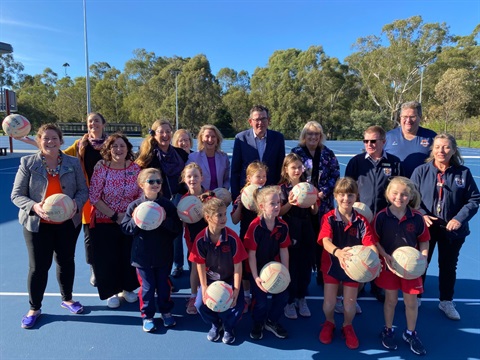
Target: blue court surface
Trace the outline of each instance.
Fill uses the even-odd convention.
[[[2,207],[0,214],[0,359],[215,359],[412,359],[417,358],[399,336],[405,327],[405,314],[402,301],[398,303],[395,319],[399,348],[389,353],[380,344],[379,333],[383,325],[383,306],[366,291],[358,300],[364,312],[356,317],[353,324],[361,345],[357,350],[349,350],[340,336],[343,315],[336,314],[337,328],[333,342],[327,346],[318,341],[320,325],[324,320],[322,309],[323,289],[316,285],[314,274],[309,288],[308,303],[312,313],[311,317],[294,320],[282,319],[282,323],[289,333],[289,339],[280,340],[265,330],[263,340],[255,341],[248,336],[253,322],[247,312],[236,329],[236,342],[232,345],[209,342],[206,338],[209,327],[196,315],[187,315],[184,308],[189,291],[188,272],[173,282],[178,291],[173,294],[175,304],[174,313],[177,326],[166,330],[158,319],[157,333],[147,334],[142,331],[138,302],[133,304],[123,303],[119,309],[108,309],[105,301],[99,300],[96,289],[89,285],[89,268],[85,261],[82,233],[77,243],[74,297],[86,307],[83,315],[72,315],[59,306],[61,302],[55,277],[55,265],[51,268],[41,316],[34,328],[26,331],[20,327],[21,318],[28,310],[28,296],[26,290],[28,259],[21,228],[17,219],[17,208],[10,202],[10,193],[20,157],[32,151],[27,145],[14,141],[15,153],[0,157],[0,203]],[[423,301],[419,313],[417,329],[431,359],[480,359],[480,214],[470,222],[472,231],[461,251],[459,262],[455,299],[461,321],[450,321],[438,308],[438,273],[435,257],[428,271]],[[341,175],[351,156],[360,152],[364,145],[360,142],[338,142],[326,142],[336,154],[342,166]],[[480,150],[462,149],[467,164],[480,186]],[[233,142],[229,140],[223,143],[223,150],[231,154]],[[287,152],[296,145],[296,141],[287,141]],[[131,139],[136,147],[142,139]],[[75,139],[66,137],[66,146]],[[6,142],[6,137],[0,137],[0,145]]]

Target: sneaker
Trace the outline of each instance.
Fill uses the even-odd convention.
[[[421,307],[422,302],[422,298],[417,297],[417,304],[418,308]]]
[[[330,344],[332,341],[334,333],[335,327],[335,325],[331,322],[327,320],[322,326],[322,330],[320,331],[319,338],[320,342],[324,344]]]
[[[152,318],[147,318],[143,319],[143,331],[146,332],[154,332],[156,329],[156,327],[154,323],[154,319]]]
[[[245,296],[244,299],[245,299],[244,303],[245,303],[244,307],[243,314],[247,313],[251,304],[251,297],[249,296]]]
[[[358,303],[357,301],[356,303],[356,314],[362,314],[362,309]]]
[[[120,305],[120,300],[118,296],[119,295],[115,295],[107,299],[107,307],[112,308],[118,308]]]
[[[458,312],[455,307],[456,305],[451,301],[440,301],[439,305],[439,309],[443,311],[448,318],[454,320],[460,320],[460,316]]]
[[[342,334],[346,341],[346,346],[350,349],[355,349],[359,347],[359,342],[352,325],[347,325],[343,327],[342,328]]]
[[[296,302],[296,306],[297,306],[299,310],[298,312],[300,316],[305,317],[310,317],[311,315],[311,313],[308,306],[305,298],[301,298]]]
[[[210,341],[215,342],[219,340],[221,335],[222,334],[220,334],[223,329],[222,325],[216,326],[218,325],[212,324],[212,326],[207,335],[207,339]]]
[[[176,325],[176,322],[174,318],[171,313],[162,313],[161,316],[163,320],[164,326],[167,327],[172,327]]]
[[[198,311],[195,305],[196,298],[192,297],[190,297],[186,305],[186,313],[190,315],[194,315],[198,314]]]
[[[122,297],[129,303],[133,303],[137,301],[138,299],[138,295],[134,292],[124,290],[121,294]]]
[[[291,319],[297,319],[297,314],[296,310],[295,305],[294,303],[290,304],[287,304],[284,309],[284,314],[286,318]]]
[[[422,343],[418,337],[416,331],[414,331],[410,336],[407,332],[407,330],[405,330],[402,336],[403,338],[410,346],[411,351],[418,355],[425,355],[426,351]]]
[[[288,333],[287,332],[283,327],[282,325],[277,322],[274,322],[268,319],[267,320],[265,324],[265,329],[273,333],[277,337],[282,339],[288,337]]]
[[[341,297],[337,297],[336,299],[336,303],[334,308],[334,312],[343,314],[344,313],[343,298]]]
[[[386,327],[384,327],[380,335],[382,339],[382,344],[386,349],[391,350],[396,350],[397,348],[397,344],[395,338],[394,330],[393,328],[389,329]]]
[[[254,323],[253,327],[250,333],[250,337],[255,340],[259,340],[263,338],[263,330],[264,326],[263,323]]]
[[[235,339],[235,336],[233,330],[231,332],[227,331],[225,331],[223,336],[222,341],[225,344],[230,344],[234,343]]]

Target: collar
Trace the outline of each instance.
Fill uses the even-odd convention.
[[[227,240],[226,227],[221,231],[220,240],[218,243],[213,243],[211,240],[208,228],[208,226],[205,232],[205,241],[209,243],[211,243],[216,246],[220,246],[219,245]]]
[[[409,218],[413,217],[413,213],[411,208],[409,207],[411,206],[407,206],[406,211],[404,215],[401,220],[402,220],[405,218]],[[387,206],[386,208],[386,212],[387,216],[392,218],[396,216],[391,212],[391,211],[389,207],[391,206]]]
[[[258,137],[256,134],[253,130],[252,128],[253,135],[255,140],[256,139],[257,139],[261,141],[261,140],[265,140],[267,139],[268,129],[267,130],[265,133],[264,137],[262,138]]]
[[[377,160],[373,159],[366,151],[365,154],[365,159],[370,159],[375,162],[377,162],[383,159],[387,159],[387,156],[385,150],[382,150],[382,152],[381,157]]]

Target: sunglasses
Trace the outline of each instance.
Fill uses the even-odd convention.
[[[382,139],[374,139],[370,140],[364,139],[363,142],[365,144],[369,143],[369,142],[373,144],[374,144],[378,141],[382,141]]]
[[[148,183],[150,185],[158,184],[162,184],[162,180],[160,179],[148,179],[150,180],[146,180],[145,183]]]

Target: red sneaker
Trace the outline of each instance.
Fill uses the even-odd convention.
[[[359,342],[352,325],[347,325],[342,328],[342,334],[346,341],[346,346],[351,349],[355,349],[359,347]]]
[[[330,344],[332,341],[334,333],[335,327],[333,323],[329,321],[324,321],[326,322],[322,325],[322,329],[319,335],[319,341],[324,344]]]

